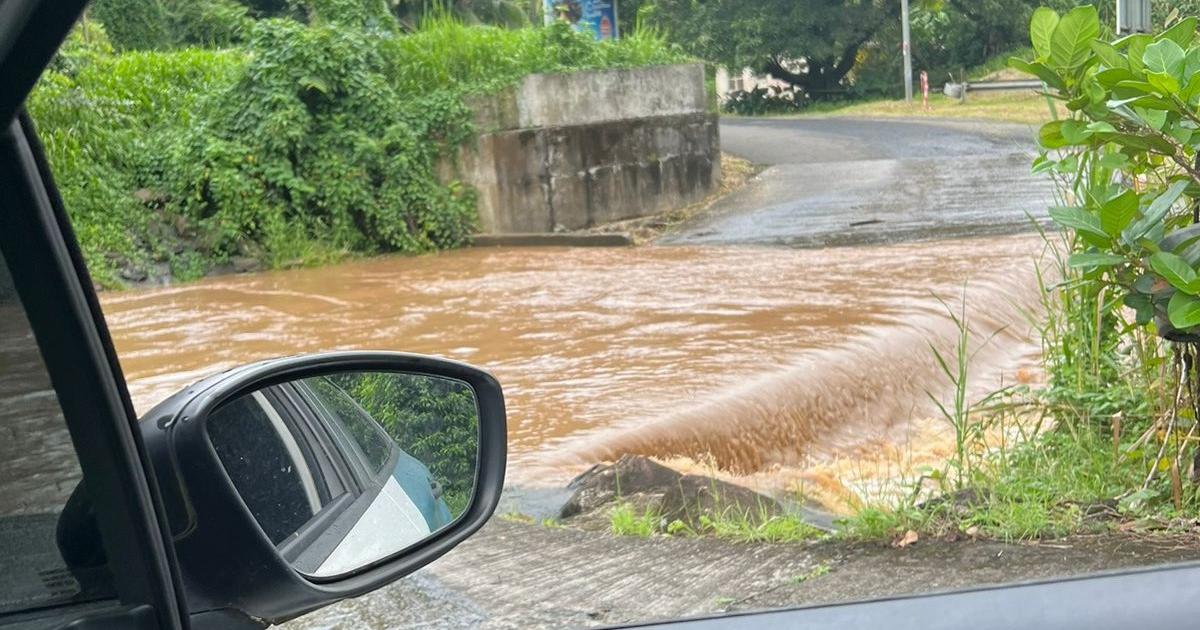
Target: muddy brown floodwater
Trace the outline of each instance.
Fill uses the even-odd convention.
[[[936,295],[956,305],[964,289],[979,340],[1001,331],[981,357],[977,385],[982,388],[1026,378],[1035,349],[1020,311],[1038,303],[1033,263],[1043,248],[1038,237],[1022,236],[871,247],[821,249],[654,247],[606,249],[469,249],[419,257],[384,257],[321,268],[216,278],[177,287],[106,294],[101,299],[139,412],[204,375],[247,362],[288,354],[350,349],[401,350],[455,358],[493,370],[504,386],[509,405],[510,479],[525,484],[558,484],[581,466],[625,452],[707,461],[729,472],[748,475],[817,455],[836,458],[903,441],[928,414],[926,392],[945,392],[946,382],[935,370],[930,344],[947,350],[955,331]]]

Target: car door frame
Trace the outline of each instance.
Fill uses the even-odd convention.
[[[38,342],[92,493],[106,547],[122,559],[116,588],[128,607],[116,613],[71,624],[77,630],[97,628],[187,629],[188,621],[164,511],[136,425],[136,419],[94,289],[28,117],[15,116],[25,96],[83,9],[85,0],[5,0],[0,3],[0,117],[0,246]],[[859,603],[630,626],[664,628],[950,628],[969,622],[976,628],[1038,627],[1089,628],[1193,626],[1200,617],[1200,598],[1195,598],[1200,565],[1192,564],[1097,576]]]
[[[107,555],[121,568],[111,573],[123,607],[74,620],[67,626],[81,630],[92,628],[184,629],[190,626],[158,489],[137,426],[137,419],[91,280],[31,121],[21,111],[22,102],[82,11],[85,1],[4,0],[0,5],[0,117],[0,246],[58,399],[90,495]]]

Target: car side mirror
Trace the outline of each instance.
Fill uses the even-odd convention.
[[[303,356],[258,363],[206,378],[164,401],[144,416],[141,428],[167,512],[192,616],[217,615],[226,626],[236,618],[257,626],[285,621],[343,598],[364,594],[410,573],[444,554],[484,524],[498,503],[504,475],[506,427],[502,391],[496,380],[484,371],[457,362],[400,353],[350,352]]]

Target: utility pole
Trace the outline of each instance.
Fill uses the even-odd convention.
[[[911,46],[910,23],[909,0],[901,0],[902,14],[903,51],[905,96],[906,102],[912,102],[913,98],[913,80]]]

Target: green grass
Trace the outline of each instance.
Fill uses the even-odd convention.
[[[694,525],[679,519],[674,520],[664,526],[662,515],[654,511],[639,511],[635,506],[621,501],[610,511],[610,531],[616,535],[642,537],[648,537],[655,534],[684,537],[697,537],[706,536],[746,543],[798,543],[812,541],[826,536],[825,532],[804,522],[801,518],[790,515],[779,515],[753,514],[730,509],[715,513],[702,514]]]
[[[647,27],[619,40],[598,43],[567,29],[528,28],[516,29],[464,24],[451,18],[442,17],[426,20],[419,31],[409,35],[390,39],[382,44],[381,49],[391,64],[391,78],[400,89],[420,92],[437,87],[457,86],[468,91],[486,90],[511,84],[532,73],[565,72],[592,69],[621,68],[678,63],[690,59],[676,47],[671,46],[661,34]]]
[[[754,518],[748,514],[728,510],[723,513],[711,516],[701,516],[699,526],[695,533],[699,535],[710,535],[719,538],[742,542],[765,543],[795,543],[811,541],[823,537],[826,533],[806,523],[798,517],[787,515]]]
[[[832,116],[878,118],[941,118],[991,121],[1035,125],[1040,125],[1052,120],[1046,98],[1031,92],[1015,91],[1013,92],[989,93],[970,95],[965,103],[949,98],[939,93],[931,94],[928,110],[923,109],[919,95],[911,104],[899,99],[872,100],[860,102],[818,103],[811,106],[800,117],[825,117]],[[1067,113],[1065,108],[1059,105],[1058,110],[1060,117]]]
[[[618,503],[610,510],[610,528],[613,535],[643,538],[648,538],[658,533],[661,527],[661,516],[650,510],[640,511],[631,504],[623,501]]]

